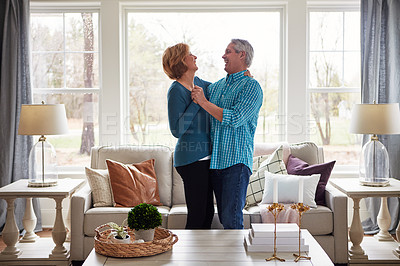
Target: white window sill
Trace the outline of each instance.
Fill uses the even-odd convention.
[[[86,176],[85,171],[85,167],[81,166],[71,166],[67,167],[65,166],[63,167],[59,166],[58,169],[58,177],[59,179],[68,178],[76,179],[81,178],[85,178]]]
[[[351,178],[358,177],[359,175],[358,171],[337,171],[333,170],[331,174],[331,178]]]
[[[331,178],[351,178],[358,177],[359,175],[359,169],[358,165],[335,165],[331,174]]]

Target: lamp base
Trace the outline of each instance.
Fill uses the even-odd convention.
[[[30,180],[29,182],[28,180],[28,187],[50,187],[57,186],[57,181],[48,181],[40,182],[42,181],[35,182]]]
[[[48,142],[44,136],[41,136],[36,144],[32,148],[30,152],[29,159],[29,174],[28,187],[49,187],[56,186],[58,178],[57,169],[56,153],[54,147]]]
[[[360,160],[360,175],[359,180],[360,184],[365,186],[380,187],[389,186],[389,158],[388,153],[384,145],[379,141],[377,135],[372,135],[371,140],[366,143],[363,148]]]
[[[388,186],[390,185],[389,180],[385,180],[382,182],[377,182],[365,181],[360,179],[359,181],[361,185],[375,187],[383,187]]]

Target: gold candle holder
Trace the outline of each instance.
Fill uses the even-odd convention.
[[[301,247],[300,249],[301,243],[300,244],[301,234],[301,219],[303,214],[311,208],[307,205],[305,205],[302,203],[291,204],[291,208],[297,210],[297,211],[299,215],[299,225],[298,223],[299,229],[299,250],[298,254],[292,254],[297,258],[293,261],[297,262],[301,259],[311,260],[311,257],[301,255]]]
[[[274,251],[273,256],[265,260],[267,261],[274,260],[284,261],[286,260],[278,257],[277,258],[276,249],[277,251],[276,244],[276,233],[277,233],[276,229],[276,225],[277,217],[282,210],[284,210],[284,205],[282,204],[276,203],[272,203],[274,204],[270,205],[266,208],[269,210],[267,211],[272,213],[274,217]]]

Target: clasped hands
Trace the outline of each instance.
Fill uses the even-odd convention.
[[[195,85],[193,89],[192,88],[191,96],[192,100],[197,104],[199,104],[207,100],[205,97],[204,92],[202,88],[196,85]]]
[[[192,88],[191,97],[192,99],[195,103],[200,105],[206,101],[207,101],[206,96],[205,98],[204,92],[202,88],[196,85],[195,85],[193,89]],[[252,78],[253,77],[248,69],[244,74],[244,75]]]

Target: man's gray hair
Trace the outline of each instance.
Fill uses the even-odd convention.
[[[230,41],[234,44],[234,48],[237,53],[244,51],[246,55],[245,62],[248,68],[249,66],[250,68],[253,59],[254,53],[253,47],[251,45],[247,40],[239,39],[233,39]]]

